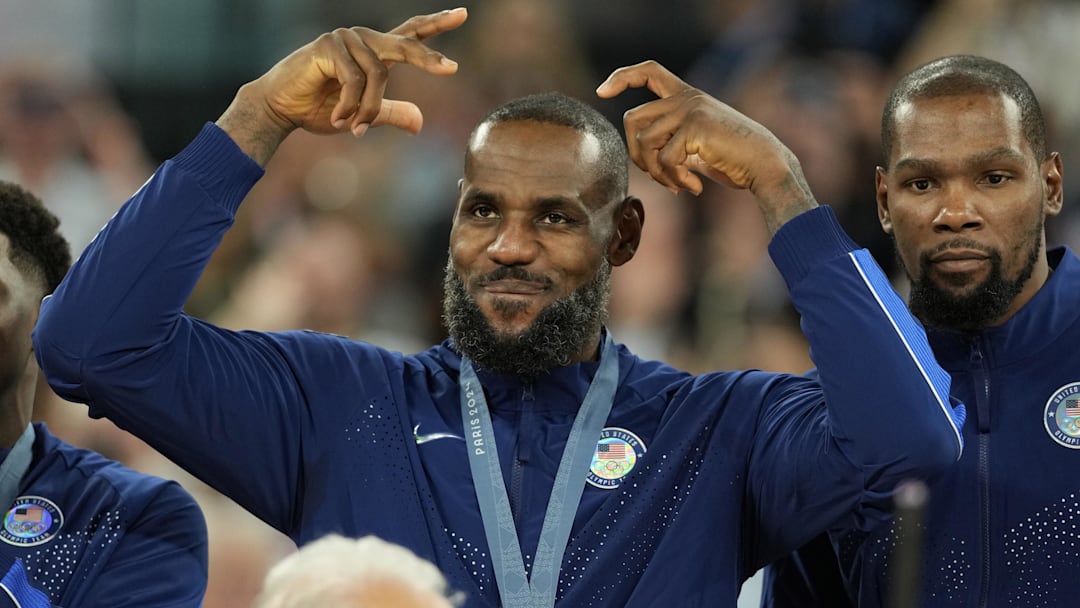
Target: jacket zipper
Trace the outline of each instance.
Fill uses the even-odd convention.
[[[534,400],[532,383],[527,383],[523,386],[521,398],[522,406],[518,428],[518,439],[512,464],[509,497],[510,506],[519,530],[524,530],[520,524],[522,517],[521,513],[523,488],[524,468],[529,459],[531,450],[530,434],[527,428],[531,420],[530,414]],[[527,556],[523,555],[527,575],[531,571],[531,561]],[[522,552],[526,551],[527,547],[521,546]]]
[[[991,583],[991,514],[990,491],[990,381],[986,362],[979,341],[972,341],[972,365],[978,382],[982,387],[982,391],[977,393],[977,434],[978,456],[977,474],[981,519],[980,558],[981,566],[980,577],[979,608],[988,607]]]

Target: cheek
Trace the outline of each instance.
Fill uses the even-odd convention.
[[[474,247],[468,247],[468,240],[455,233],[452,233],[449,244],[448,254],[451,262],[456,270],[460,270],[467,262],[475,257]]]
[[[1022,255],[1026,258],[1033,247],[1038,247],[1041,243],[1045,217],[1041,205],[1032,207],[1032,211],[1022,217],[1015,215],[1005,220],[1008,231],[1004,239],[1005,243],[1016,243],[1013,248],[1017,255]],[[1020,261],[1026,262],[1026,259]]]
[[[908,225],[894,217],[892,235],[895,254],[898,256],[903,266],[913,278],[918,278],[919,272],[919,260],[920,254],[923,249],[922,241],[919,237],[922,233],[917,226]]]

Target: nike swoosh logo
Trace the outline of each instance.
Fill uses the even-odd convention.
[[[420,425],[418,423],[414,428],[414,439],[417,445],[423,444],[438,439],[457,439],[464,442],[466,440],[462,437],[448,432],[439,432],[422,435],[418,433]]]

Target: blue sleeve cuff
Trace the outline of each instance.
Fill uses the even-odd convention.
[[[0,601],[0,607],[11,605],[21,608],[51,608],[52,604],[47,596],[41,591],[32,586],[28,579],[22,560],[17,558],[12,566],[0,581],[0,586],[4,591],[0,593],[0,598],[14,600],[14,604],[9,604],[5,601]]]
[[[846,255],[860,247],[846,234],[840,225],[832,208],[825,204],[797,216],[786,223],[775,233],[769,245],[769,252],[776,266],[783,276],[789,290],[818,266],[836,258]]]
[[[212,122],[207,122],[193,141],[171,160],[179,168],[195,176],[211,198],[230,211],[235,213],[243,199],[254,185],[264,175],[264,169],[244,153],[226,133]]]

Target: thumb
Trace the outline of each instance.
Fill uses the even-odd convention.
[[[423,125],[423,116],[419,108],[413,103],[405,101],[389,99],[382,99],[378,114],[371,123],[372,127],[388,125],[404,130],[412,134],[418,133]]]

